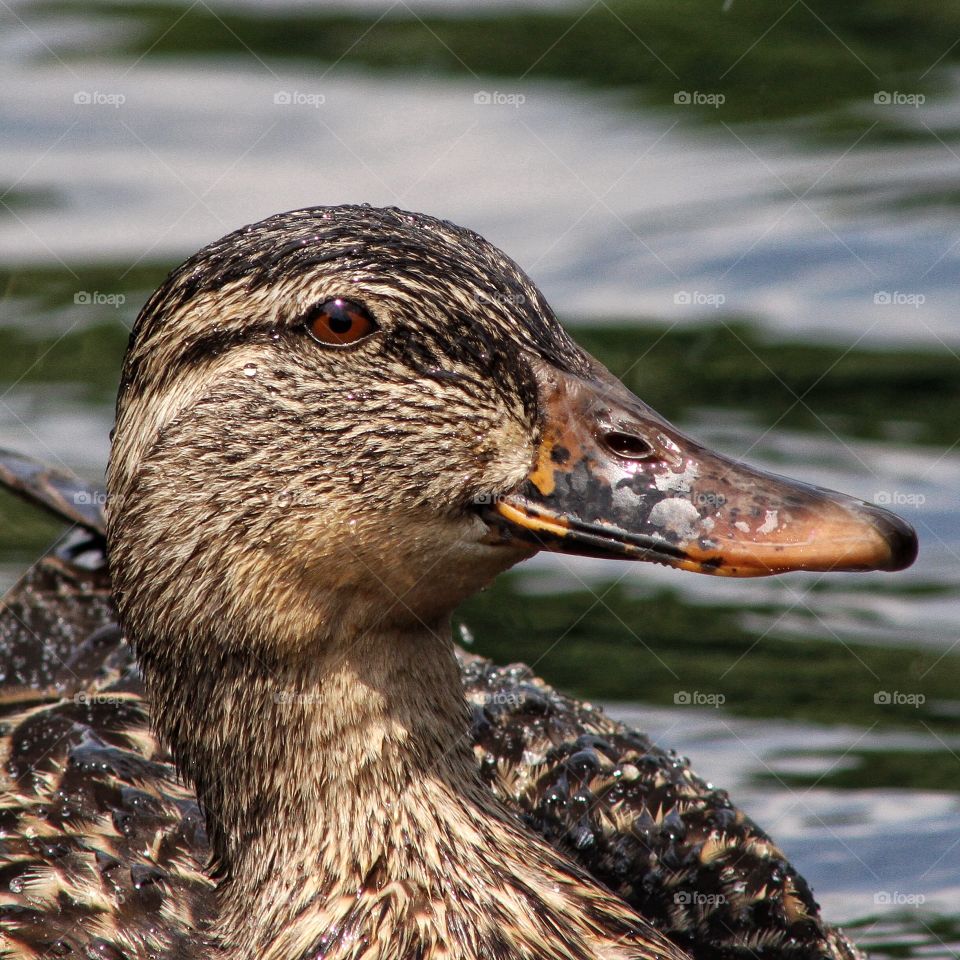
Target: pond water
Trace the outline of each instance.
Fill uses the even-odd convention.
[[[960,946],[960,78],[960,11],[930,2],[844,5],[754,3],[496,3],[480,13],[465,4],[347,2],[322,10],[300,3],[37,3],[0,6],[0,443],[98,479],[105,464],[120,357],[136,310],[166,271],[206,241],[278,210],[311,204],[366,201],[424,210],[477,229],[525,266],[580,341],[662,414],[726,453],[896,509],[919,529],[922,550],[916,566],[901,575],[789,576],[733,583],[655,568],[543,556],[503,579],[461,611],[477,650],[503,660],[526,660],[554,684],[597,700],[687,756],[773,834],[808,878],[827,912],[879,956],[954,956]],[[7,587],[58,530],[5,497],[0,502],[0,585]],[[683,704],[713,695],[716,710]]]

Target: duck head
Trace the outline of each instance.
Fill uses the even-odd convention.
[[[205,248],[176,270],[145,306],[134,330],[123,373],[110,475],[109,534],[135,581],[119,584],[120,599],[164,587],[177,591],[181,616],[218,614],[244,620],[251,634],[269,631],[297,642],[319,626],[391,615],[428,621],[445,613],[501,570],[540,549],[651,561],[704,573],[749,577],[795,570],[897,570],[913,562],[917,539],[908,524],[875,506],[737,463],[691,440],[635,397],[567,336],[537,288],[515,263],[476,234],[427,216],[359,205],[297,210],[248,226]]]

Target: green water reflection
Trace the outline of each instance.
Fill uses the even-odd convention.
[[[960,48],[949,43],[960,31],[960,7],[931,0],[867,0],[838,4],[822,0],[731,2],[687,0],[667,5],[650,0],[620,0],[555,10],[457,11],[453,14],[414,12],[399,4],[386,15],[276,8],[254,9],[159,3],[39,3],[31,13],[38,22],[54,19],[82,7],[86,18],[96,25],[98,41],[86,37],[71,53],[75,56],[237,56],[249,51],[260,57],[400,70],[409,75],[502,79],[521,84],[541,79],[569,81],[615,90],[645,107],[676,108],[678,94],[689,93],[691,111],[707,122],[759,121],[819,115],[807,132],[819,134],[873,125],[897,140],[925,134],[889,111],[865,118],[845,108],[883,93],[933,98],[945,82],[943,68],[960,59]]]

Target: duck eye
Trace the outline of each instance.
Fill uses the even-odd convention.
[[[345,299],[335,298],[324,302],[311,309],[305,320],[306,329],[312,338],[321,344],[333,346],[344,346],[356,343],[376,332],[379,328],[378,324],[363,306]]]

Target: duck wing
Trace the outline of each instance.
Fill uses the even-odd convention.
[[[105,532],[105,522],[102,508],[105,501],[105,493],[85,483],[71,473],[55,469],[39,461],[6,449],[0,449],[0,485],[31,503],[44,509],[59,518],[102,536]]]
[[[3,770],[0,782],[0,868],[4,893],[0,898],[0,953],[6,957],[86,956],[107,958],[177,956],[201,934],[214,903],[213,885],[204,872],[207,845],[203,821],[194,796],[176,779],[172,765],[155,742],[142,696],[124,689],[121,681],[62,698],[54,694],[13,692],[0,700]]]
[[[19,456],[0,451],[0,484],[72,525],[56,549],[33,565],[0,603],[0,761],[0,955],[12,957],[96,956],[104,958],[174,956],[195,940],[213,906],[213,885],[204,872],[207,854],[205,827],[194,795],[177,780],[172,764],[152,733],[132,652],[115,621],[105,554],[102,497],[75,478]]]
[[[654,745],[645,735],[611,719],[601,709],[558,693],[523,664],[502,667],[482,658],[461,654],[467,696],[473,708],[473,743],[481,774],[494,791],[535,831],[623,899],[698,960],[722,960],[736,957],[856,960],[862,955],[843,933],[824,924],[810,888],[769,836],[732,803],[727,793],[695,775],[687,759]]]
[[[13,958],[70,955],[108,957],[191,956],[216,911],[212,884],[204,873],[208,850],[201,812],[151,731],[133,654],[116,623],[105,556],[102,497],[78,480],[20,456],[0,451],[0,483],[75,526],[69,537],[25,574],[0,606],[0,756],[0,944]],[[462,676],[472,715],[472,741],[482,778],[535,831],[620,896],[697,959],[857,960],[861,955],[843,933],[824,924],[809,887],[769,837],[714,787],[695,775],[686,759],[656,747],[646,736],[610,719],[602,710],[558,693],[522,665],[502,667],[461,651]]]

